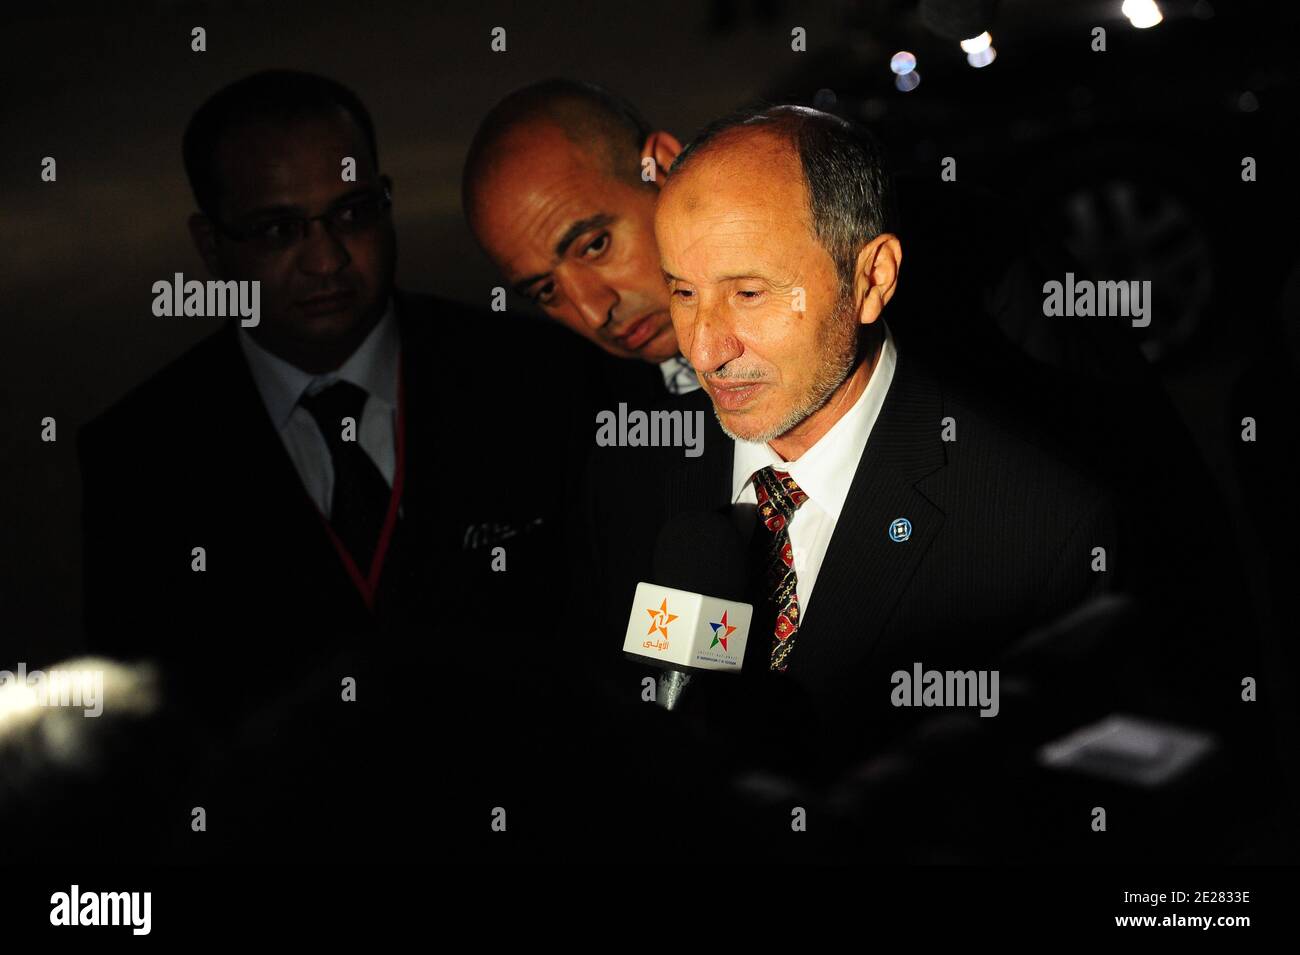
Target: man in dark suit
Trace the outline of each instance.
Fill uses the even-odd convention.
[[[260,319],[247,328],[230,321],[85,428],[80,440],[85,485],[86,621],[92,647],[121,655],[218,659],[232,681],[245,666],[289,667],[295,654],[334,648],[342,634],[354,638],[401,595],[400,542],[422,517],[428,449],[411,437],[432,410],[412,364],[428,353],[432,301],[393,295],[396,244],[390,214],[392,184],[380,174],[371,119],[353,93],[322,77],[270,71],[230,85],[198,109],[186,132],[183,152],[199,209],[190,219],[190,233],[211,274],[223,280],[260,283]],[[346,156],[356,159],[355,179],[339,174]]]
[[[607,448],[593,456],[584,572],[599,605],[588,626],[623,695],[639,693],[645,668],[616,662],[636,583],[653,579],[652,551],[660,528],[676,515],[706,510],[730,514],[749,540],[750,597],[756,611],[740,680],[718,679],[700,689],[714,726],[725,726],[729,754],[819,777],[878,747],[933,712],[898,705],[892,675],[901,670],[989,671],[1022,636],[1111,587],[1124,569],[1110,496],[1100,485],[1041,451],[1033,433],[943,384],[915,360],[882,319],[899,280],[903,249],[891,231],[889,185],[874,141],[851,123],[811,110],[781,107],[724,120],[708,129],[677,158],[656,212],[656,231],[679,340],[704,389],[663,406],[707,419],[703,455],[687,457],[681,448]]]
[[[495,575],[495,599],[520,599],[552,567],[559,505],[540,475],[529,500],[519,492],[516,454],[540,460],[549,426],[563,414],[556,374],[571,365],[569,338],[542,323],[486,316],[462,305],[395,290],[396,237],[390,212],[394,185],[381,173],[372,119],[355,93],[324,77],[276,70],[248,77],[218,92],[196,112],[184,137],[185,162],[199,209],[189,222],[195,244],[212,274],[222,280],[260,283],[260,320],[245,328],[232,319],[84,428],[79,445],[84,472],[85,622],[91,649],[117,658],[159,661],[182,752],[198,758],[196,792],[213,802],[214,828],[257,842],[262,836],[284,835],[313,803],[316,840],[335,810],[348,833],[380,817],[348,810],[383,789],[416,723],[458,726],[455,760],[441,754],[461,780],[472,779],[477,715],[497,709],[490,687],[461,668],[476,657],[454,633],[454,613],[483,587],[491,551],[469,548],[464,529],[489,526],[509,535],[510,574]],[[509,442],[483,423],[508,419],[518,428]],[[498,385],[482,388],[482,362],[488,355]],[[356,680],[356,704],[343,703],[346,679]],[[461,412],[470,393],[478,394],[472,416]],[[282,786],[274,811],[261,802]],[[326,807],[311,786],[330,787]],[[445,687],[433,675],[456,673]]]

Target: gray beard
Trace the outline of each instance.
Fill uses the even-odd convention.
[[[715,405],[714,410],[720,427],[726,435],[734,440],[765,444],[784,435],[824,406],[845,381],[855,366],[860,352],[860,328],[856,323],[850,324],[843,318],[833,324],[822,346],[822,361],[819,371],[802,398],[776,425],[757,435],[749,436],[737,435],[726,426]]]

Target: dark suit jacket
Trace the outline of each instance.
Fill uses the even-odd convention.
[[[668,397],[659,368],[645,362],[615,358],[547,319],[489,316],[477,330],[461,335],[460,350],[483,360],[451,363],[438,378],[449,409],[438,443],[457,459],[458,474],[468,467],[470,477],[457,482],[456,494],[446,499],[446,522],[455,539],[448,540],[458,572],[457,591],[474,595],[460,603],[482,625],[472,605],[544,603],[568,581],[560,555],[565,521],[575,505],[598,412],[624,403],[642,408]],[[507,572],[492,571],[493,547],[506,548]]]
[[[401,332],[406,411],[406,477],[398,544],[384,570],[384,601],[375,613],[368,610],[339,561],[323,523],[269,419],[230,324],[206,338],[86,426],[79,437],[84,484],[85,621],[90,649],[121,658],[152,657],[214,672],[235,692],[308,670],[313,661],[374,643],[375,635],[430,584],[429,568],[456,546],[452,505],[471,496],[458,493],[458,486],[492,493],[485,456],[462,444],[456,428],[479,434],[504,412],[488,393],[469,425],[456,425],[471,368],[501,368],[523,386],[508,360],[455,348],[459,331],[486,334],[491,317],[463,305],[399,292],[394,303]],[[448,446],[463,448],[465,465],[452,475],[442,469]],[[207,571],[191,571],[191,550],[205,547]]]
[[[1031,435],[948,389],[903,352],[830,544],[786,675],[763,675],[767,639],[751,635],[743,679],[757,679],[756,690],[739,691],[740,680],[714,679],[725,702],[714,715],[735,731],[742,722],[762,722],[761,735],[781,721],[805,727],[786,744],[832,762],[871,747],[930,713],[891,707],[891,672],[920,663],[927,669],[996,668],[1000,654],[1036,625],[1049,622],[1107,587],[1122,566],[1110,497],[1102,487],[1041,451]],[[705,413],[706,435],[702,457],[686,458],[680,448],[597,448],[592,457],[581,576],[598,606],[585,625],[593,642],[592,651],[627,696],[638,692],[646,667],[617,662],[636,583],[653,580],[652,555],[657,533],[677,513],[728,508],[731,494],[733,443],[719,428],[707,396],[702,390],[664,406]],[[796,719],[774,718],[770,695],[762,705],[744,710],[743,701],[776,693]],[[887,530],[901,516],[912,524],[911,539],[894,543]],[[1108,573],[1092,572],[1092,548],[1106,547]],[[956,421],[957,441],[942,441],[943,418]]]
[[[296,823],[306,849],[334,824],[378,847],[391,812],[366,812],[367,802],[404,778],[412,733],[427,741],[453,785],[442,788],[443,805],[487,813],[475,781],[501,751],[493,730],[509,705],[521,709],[505,671],[521,641],[502,609],[524,606],[563,574],[556,556],[570,480],[565,436],[576,433],[571,405],[582,392],[577,339],[552,325],[399,291],[394,301],[401,334],[406,426],[406,478],[397,548],[384,568],[383,601],[372,613],[355,590],[263,404],[230,324],[213,333],[84,427],[79,439],[84,485],[85,622],[90,650],[118,659],[155,659],[165,668],[162,688],[179,760],[193,760],[194,796],[221,807],[222,829],[239,843],[219,845],[218,856],[285,842]],[[519,530],[505,540],[509,572],[490,572],[490,548],[466,546],[466,529],[486,526]],[[340,679],[357,678],[357,707],[340,705]],[[191,550],[205,547],[207,571],[191,571]],[[315,828],[302,819],[307,804],[323,806]],[[317,785],[329,785],[331,799],[320,801]]]

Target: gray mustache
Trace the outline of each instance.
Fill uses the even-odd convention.
[[[710,381],[716,380],[727,381],[742,381],[759,380],[764,377],[763,373],[759,371],[728,371],[723,368],[717,371],[699,376]]]

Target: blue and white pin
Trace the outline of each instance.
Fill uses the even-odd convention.
[[[904,517],[898,517],[891,524],[889,530],[890,539],[895,542],[902,542],[908,540],[912,533],[912,526],[910,521]]]

